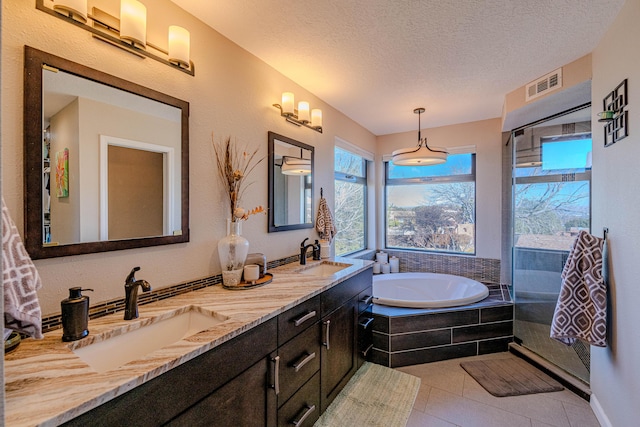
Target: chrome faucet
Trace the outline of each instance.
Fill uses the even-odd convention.
[[[135,276],[135,272],[140,271],[140,266],[133,268],[125,280],[125,307],[124,320],[131,320],[139,317],[137,302],[138,290],[138,286],[142,287],[143,291],[147,292],[151,290],[150,284],[145,280],[136,280]]]
[[[306,257],[307,249],[315,247],[314,246],[314,244],[309,244],[305,246],[305,242],[309,239],[305,238],[302,242],[300,246],[300,264],[302,265],[306,265]]]

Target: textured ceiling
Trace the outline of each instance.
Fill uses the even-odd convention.
[[[423,128],[501,117],[505,94],[592,51],[621,8],[624,0],[291,0],[171,0],[178,5],[375,134],[380,135],[417,129],[417,121],[412,109],[422,106],[428,110],[422,117]]]

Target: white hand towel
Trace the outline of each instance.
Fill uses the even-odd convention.
[[[550,337],[567,345],[572,345],[578,338],[592,345],[602,347],[606,347],[606,309],[607,295],[602,273],[603,261],[603,239],[594,236],[585,231],[581,231],[573,245],[570,253],[561,275],[562,280],[561,289],[552,321]]]
[[[43,339],[40,307],[36,291],[42,287],[40,278],[36,268],[25,249],[16,227],[10,216],[3,198],[2,200],[2,245],[4,304],[4,327],[28,335],[37,339]]]

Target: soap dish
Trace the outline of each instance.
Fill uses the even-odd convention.
[[[247,290],[266,285],[267,284],[272,282],[273,276],[271,273],[265,273],[265,275],[254,282],[254,283],[242,281],[236,286],[228,286],[222,285],[225,289],[234,290]]]

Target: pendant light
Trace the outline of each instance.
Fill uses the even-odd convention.
[[[440,164],[446,162],[448,153],[445,149],[438,147],[430,148],[427,144],[427,138],[421,139],[420,119],[420,115],[425,112],[425,108],[417,108],[412,111],[419,116],[418,137],[418,145],[414,148],[404,148],[393,151],[392,156],[392,161],[394,165],[403,166],[424,166]]]
[[[311,175],[311,161],[308,159],[299,158],[295,157],[285,156],[284,155],[282,163],[282,174],[287,175]]]

